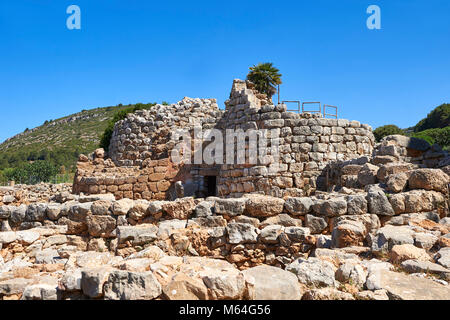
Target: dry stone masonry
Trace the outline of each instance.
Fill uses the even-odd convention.
[[[223,197],[239,197],[246,193],[257,193],[280,197],[289,196],[299,196],[313,194],[315,190],[325,188],[328,177],[324,171],[329,163],[357,158],[365,155],[370,156],[373,150],[374,138],[370,126],[342,119],[326,119],[317,114],[287,112],[285,105],[271,105],[265,95],[258,93],[248,81],[234,80],[232,90],[224,112],[219,110],[214,99],[195,99],[185,98],[178,103],[170,106],[158,105],[150,110],[139,111],[116,124],[110,148],[109,159],[105,161],[103,152],[97,152],[92,159],[81,157],[74,184],[74,192],[78,194],[114,193],[117,199],[123,198],[164,200],[176,198],[176,182],[185,195],[196,196],[217,195]],[[250,163],[248,151],[245,163],[237,165],[237,139],[225,141],[224,154],[230,145],[234,145],[235,160],[231,163],[207,165],[203,163],[198,165],[174,164],[170,154],[175,145],[172,134],[178,129],[190,130],[194,146],[199,139],[192,130],[196,127],[204,130],[215,129],[222,131],[223,137],[227,137],[227,130],[248,132],[248,130],[268,130],[269,145],[262,147],[265,155],[272,156],[267,162]],[[277,144],[276,155],[272,150],[274,138]],[[246,139],[245,148],[249,150],[249,143]]]
[[[139,111],[117,124],[108,157],[101,148],[89,156],[80,155],[72,194],[62,185],[39,186],[43,191],[37,194],[36,187],[20,186],[0,190],[0,300],[103,299],[107,300],[128,299],[201,300],[248,299],[329,300],[450,299],[450,157],[446,152],[421,140],[392,135],[375,145],[370,127],[356,122],[287,112],[284,105],[273,106],[267,97],[255,91],[251,83],[235,80],[225,111],[219,111],[214,100],[184,99],[176,105],[156,107],[158,111]],[[170,128],[187,128],[195,141],[200,140],[192,130],[201,123],[201,129],[269,129],[278,138],[269,142],[280,145],[280,157],[266,162],[238,164],[175,164],[169,156],[174,146]]]

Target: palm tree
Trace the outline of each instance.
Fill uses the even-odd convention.
[[[277,92],[276,85],[282,84],[281,77],[282,76],[279,72],[279,69],[273,67],[273,63],[260,63],[249,68],[250,70],[247,76],[247,80],[248,80],[255,84],[255,86],[258,91],[267,95],[269,99]]]

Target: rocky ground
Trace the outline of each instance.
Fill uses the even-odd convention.
[[[277,198],[260,195],[247,195],[243,198],[227,199],[212,197],[205,199],[182,198],[175,201],[117,200],[110,194],[77,196],[55,186],[54,190],[63,190],[42,202],[21,202],[5,194],[7,204],[0,206],[0,298],[4,300],[89,299],[298,299],[378,300],[399,299],[450,299],[450,254],[449,177],[443,170],[413,168],[403,163],[388,163],[375,170],[369,164],[356,166],[351,164],[341,169],[348,174],[357,169],[360,180],[368,179],[364,189],[343,187],[331,192],[318,192],[312,197]]]

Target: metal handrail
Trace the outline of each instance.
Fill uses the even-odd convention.
[[[337,106],[327,105],[323,105],[323,117],[325,118],[327,116],[335,117],[337,120],[338,110]],[[335,113],[334,114],[330,114],[326,113],[326,109],[327,107],[329,108],[333,108],[335,109]]]
[[[321,113],[321,103],[319,102],[303,102],[302,105],[302,113],[308,112],[311,113]],[[319,104],[319,110],[311,110],[309,111],[304,109],[304,105],[307,104]]]
[[[297,103],[298,105],[298,109],[296,110],[288,109],[285,111],[295,111],[299,113],[300,113],[301,109],[301,102],[297,100],[289,100],[285,101],[282,101],[283,104],[288,103]]]

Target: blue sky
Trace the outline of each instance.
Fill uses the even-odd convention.
[[[271,60],[283,73],[282,98],[290,100],[316,101],[339,106],[339,117],[368,123],[374,127],[392,122],[404,128],[413,125],[435,107],[450,100],[450,0],[413,0],[273,1],[216,1],[60,0],[6,0],[0,2],[0,141],[29,128],[41,125],[45,120],[54,119],[89,108],[140,102],[180,101],[184,96],[218,99],[220,107],[228,97],[233,78],[245,78],[250,65]],[[68,30],[66,26],[66,8],[74,3],[81,8],[82,30]],[[366,28],[367,8],[371,3],[381,7],[382,30],[370,30]]]

